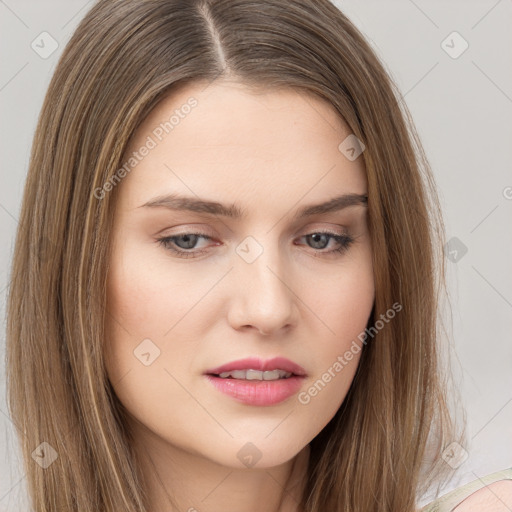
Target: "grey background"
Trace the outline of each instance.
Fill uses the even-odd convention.
[[[336,3],[367,37],[399,86],[411,111],[436,177],[443,206],[448,239],[455,237],[468,249],[466,255],[458,250],[455,261],[447,261],[453,320],[452,342],[456,359],[455,376],[468,417],[468,458],[454,470],[452,478],[444,492],[489,473],[512,466],[512,349],[510,329],[512,325],[512,166],[512,0],[460,0],[454,1],[401,0],[389,1],[351,0]],[[0,100],[2,127],[0,142],[2,158],[0,197],[0,263],[1,351],[5,348],[5,300],[15,233],[33,133],[48,83],[62,49],[80,20],[92,3],[81,0],[50,1],[0,0],[1,47]],[[0,511],[18,511],[25,502],[25,478],[20,463],[16,440],[5,402],[5,371],[3,357],[0,366]],[[50,57],[43,59],[30,46],[44,30],[50,34],[60,45]],[[462,49],[462,40],[448,36],[456,30],[470,46],[456,59],[452,54]]]

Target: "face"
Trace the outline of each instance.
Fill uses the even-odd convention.
[[[343,402],[360,360],[360,333],[365,330],[374,303],[374,282],[366,206],[356,201],[343,208],[311,208],[347,194],[368,194],[363,157],[351,158],[338,147],[352,132],[331,106],[320,99],[291,90],[257,92],[237,83],[216,81],[213,85],[195,84],[177,89],[154,109],[135,133],[124,161],[129,163],[116,186],[117,199],[108,282],[108,308],[105,353],[108,375],[118,397],[126,409],[136,437],[157,453],[178,451],[208,459],[224,466],[242,468],[255,459],[260,468],[275,466],[291,459],[323,429]],[[260,360],[234,364],[243,372],[216,378],[220,366],[249,358]],[[192,205],[178,198],[215,203]],[[107,185],[103,193],[113,193]]]

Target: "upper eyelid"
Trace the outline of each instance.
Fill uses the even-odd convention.
[[[326,223],[337,225],[341,221],[344,225],[358,224],[361,222],[367,222],[367,206],[358,204],[347,206],[337,211],[312,213],[307,218],[292,218],[290,225],[285,231],[287,234],[298,229],[298,226],[306,222],[309,224]],[[225,229],[231,233],[235,232],[234,231],[230,222],[225,222],[230,219],[221,218],[220,216],[213,216],[210,214],[204,214],[200,212],[187,212],[198,220],[196,223],[192,219],[192,224],[205,224],[222,225],[221,229]],[[153,208],[158,211],[163,211],[166,215],[175,214],[178,216],[174,219],[177,223],[182,214],[186,215],[187,211],[175,211],[163,207]],[[185,222],[165,229],[171,229],[178,226],[187,225],[187,222],[184,218]],[[327,217],[331,222],[323,220]],[[273,225],[277,225],[279,222]]]
[[[316,223],[311,226],[302,228],[300,231],[308,234],[320,231],[326,231],[331,232],[334,234],[345,234],[345,231],[349,231],[354,222],[350,222],[343,225],[331,223],[331,226],[319,225],[322,223]],[[213,238],[220,235],[214,234],[212,230],[208,228],[196,227],[193,225],[186,225],[177,232],[175,232],[162,236],[167,236],[171,237],[189,234],[199,234]],[[162,229],[158,234],[164,233],[180,226],[174,226],[174,227]],[[292,231],[298,231],[293,227],[285,231],[286,235]],[[337,233],[336,230],[344,230],[340,233]],[[231,228],[229,231],[232,232]]]

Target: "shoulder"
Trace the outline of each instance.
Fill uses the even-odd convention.
[[[441,497],[422,508],[420,512],[509,512],[512,508],[512,467],[477,479],[454,490]]]
[[[508,479],[506,480],[501,480],[485,486],[472,494],[461,502],[454,510],[454,512],[469,512],[473,511],[484,512],[507,512],[512,510],[512,480]]]

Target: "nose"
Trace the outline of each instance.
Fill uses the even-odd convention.
[[[298,316],[297,301],[299,300],[293,290],[293,280],[291,274],[280,259],[272,255],[278,252],[266,249],[252,264],[242,260],[236,262],[232,278],[234,285],[228,317],[230,325],[237,330],[246,330],[255,329],[264,335],[277,334],[295,325]]]

